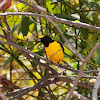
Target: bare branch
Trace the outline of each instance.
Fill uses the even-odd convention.
[[[58,73],[52,68],[47,64],[44,64],[35,59],[28,54],[28,53],[21,51],[22,54],[26,56],[26,57],[30,59],[38,65],[45,67],[49,70],[54,74],[58,75]]]
[[[45,81],[41,84],[38,85],[38,87],[34,88],[33,91],[36,89],[44,88],[45,87],[51,84],[57,83],[57,82],[61,81],[70,83],[74,84],[73,83],[75,80],[71,78],[65,77],[67,78],[64,78],[60,75],[51,75],[49,74],[48,78],[57,78],[54,80],[49,80]],[[7,93],[6,96],[8,97],[13,96],[19,93],[21,93],[27,90],[28,89],[33,87],[34,86],[30,86],[25,88],[15,90],[15,91]],[[89,83],[83,82],[79,81],[81,82],[78,82],[78,86],[80,86],[84,88],[86,88],[90,90],[94,89],[93,88],[93,85]],[[99,87],[99,91],[100,93],[100,89]]]
[[[75,89],[77,85],[79,80],[82,76],[84,68],[84,66],[92,56],[94,52],[95,51],[100,47],[100,43],[97,43],[91,51],[87,57],[82,63],[82,65],[80,69],[79,73],[75,81],[74,86],[73,86],[67,99],[68,100],[70,100],[71,95],[72,97],[73,92]]]
[[[2,7],[7,1],[8,0],[4,0],[0,3],[0,7]]]
[[[7,100],[6,96],[2,93],[0,93],[0,100]]]
[[[70,99],[73,94],[73,90],[74,91],[78,83],[80,78],[82,77],[84,68],[85,62],[82,62],[82,66],[81,67],[78,75],[74,83],[73,82],[74,86],[72,88],[68,97],[67,100],[71,100]]]
[[[100,42],[98,42],[93,48],[85,59],[86,62],[88,62],[88,60],[92,57],[94,53],[100,46]]]
[[[46,61],[46,59],[45,58],[40,56],[33,52],[18,45],[14,43],[10,42],[5,42],[1,40],[0,39],[0,43],[6,44],[12,46],[16,47],[16,48],[26,52],[33,55],[38,58]]]
[[[92,100],[97,100],[97,96],[98,90],[100,86],[100,71],[99,71],[96,82],[95,81],[94,87],[92,93]]]
[[[73,91],[73,96],[77,98],[77,99],[84,100],[90,100],[88,99],[82,95],[77,92],[78,91]],[[69,92],[66,96],[65,100],[67,100],[69,94]]]
[[[46,80],[48,77],[48,75],[42,78],[42,79],[37,82],[39,83],[37,83],[33,86],[30,88],[29,88],[23,92],[7,100],[12,100],[17,99],[21,97],[31,91],[35,89],[41,84],[42,84],[42,82]]]
[[[2,16],[4,17],[4,22],[7,28],[7,40],[10,41],[10,28],[7,21],[6,16]],[[5,9],[3,5],[2,9],[3,7],[3,13],[5,13]],[[8,0],[4,0],[6,4],[7,1]]]
[[[53,15],[48,15],[48,17],[54,21],[61,23],[70,25],[74,25],[78,27],[79,29],[79,27],[83,27],[89,29],[97,31],[100,31],[100,27],[90,25],[85,23],[73,21],[68,20],[61,18],[59,18]],[[25,15],[32,16],[45,18],[45,15],[43,15],[35,13],[21,12],[6,12],[4,13],[0,13],[0,16],[13,15]]]
[[[51,62],[48,60],[47,62],[52,65],[55,65],[61,68],[72,71],[73,72],[79,73],[80,71],[81,70],[76,70],[71,68],[66,65],[58,64]],[[95,73],[99,73],[99,71],[97,70],[90,70],[88,71],[84,71],[85,74]]]

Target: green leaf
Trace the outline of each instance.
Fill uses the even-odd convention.
[[[89,2],[88,5],[90,9],[91,9],[91,8],[96,10],[100,10],[100,7],[98,3],[94,2]]]
[[[93,0],[91,1],[99,2],[100,0]]]
[[[29,50],[33,50],[34,46],[33,41],[28,41],[28,48]]]
[[[10,54],[10,58],[9,56],[8,58],[5,62],[3,66],[4,69],[13,59],[13,58]]]
[[[20,24],[21,23],[17,24],[11,29],[12,34],[16,29],[17,29]]]
[[[19,24],[18,32],[18,36],[20,34],[21,30],[21,24]]]
[[[27,46],[27,42],[18,42],[17,44],[23,47],[26,47]]]
[[[85,40],[88,39],[88,30],[82,27],[80,29],[81,34]]]
[[[29,17],[23,16],[22,16],[21,29],[23,36],[26,36],[28,34],[29,28]]]
[[[99,52],[96,59],[96,64],[100,65],[100,52]]]

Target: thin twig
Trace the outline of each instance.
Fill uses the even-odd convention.
[[[100,46],[100,42],[98,42],[93,48],[85,59],[86,62],[88,62],[88,60],[92,57],[94,53]]]
[[[73,94],[73,90],[74,91],[78,83],[80,78],[81,78],[83,74],[84,66],[86,63],[87,62],[82,62],[82,67],[81,65],[80,71],[74,83],[72,84],[74,84],[71,90],[69,95],[68,96],[67,100],[71,100],[70,99]]]
[[[92,93],[92,100],[97,100],[97,96],[98,90],[100,86],[100,71],[99,71],[96,82],[95,81],[94,87]]]
[[[7,40],[10,41],[10,28],[7,21],[6,16],[4,16],[4,22],[7,28]],[[3,5],[2,9],[3,7],[3,13],[5,13],[5,9]],[[6,0],[4,1],[8,2]]]
[[[0,39],[0,43],[6,44],[9,45],[16,47],[16,48],[26,52],[33,55],[38,58],[43,60],[46,61],[46,59],[45,58],[40,56],[33,52],[18,45],[14,43],[10,42],[5,42],[1,40]]]
[[[52,72],[54,74],[58,75],[58,73],[52,68],[47,64],[44,64],[40,62],[32,57],[27,53],[23,52],[22,54],[23,54],[29,59],[30,59],[37,64],[46,68]],[[21,50],[21,52],[22,52],[22,51]]]
[[[84,96],[80,94],[76,91],[73,91],[73,96],[80,100],[90,100]],[[65,100],[67,100],[69,94],[67,94]]]

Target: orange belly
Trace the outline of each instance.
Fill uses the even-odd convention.
[[[55,41],[56,42],[50,43],[48,47],[45,47],[45,49],[47,56],[48,59],[53,61],[55,63],[60,63],[61,64],[64,57],[64,54],[60,44],[59,43]]]

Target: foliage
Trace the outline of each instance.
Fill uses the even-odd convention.
[[[65,46],[64,57],[64,64],[73,69],[79,70],[82,64],[78,57],[73,53],[63,40],[60,35],[56,28],[47,20],[41,17],[32,16],[28,16],[27,13],[36,13],[38,12],[43,15],[43,12],[37,11],[31,7],[22,3],[15,1],[12,0],[11,4],[12,3],[10,8],[6,9],[6,12],[16,12],[16,15],[8,15],[6,16],[6,20],[10,29],[10,41],[35,53],[41,56],[46,58],[44,48],[42,44],[36,41],[37,38],[43,34],[46,35],[50,35],[54,40],[58,40],[62,42]],[[9,89],[2,88],[3,93],[5,94],[9,91],[11,91],[10,88],[13,85],[11,84],[18,86],[17,88],[22,88],[34,85],[41,79],[49,73],[48,71],[49,70],[35,62],[38,61],[44,64],[47,64],[44,61],[34,56],[30,55],[27,56],[27,52],[26,54],[25,51],[22,51],[16,47],[7,45],[0,42],[0,60],[1,64],[0,66],[3,66],[3,69],[1,71],[2,76],[4,77],[4,76],[8,77],[12,84],[9,83]],[[47,12],[61,18],[68,20],[77,22],[81,22],[95,26],[96,26],[100,27],[100,1],[98,0],[35,0],[37,4],[46,9]],[[96,44],[96,43],[100,41],[100,32],[86,28],[69,24],[64,24],[59,22],[54,21],[59,27],[63,33],[64,37],[68,39],[77,50],[83,57],[84,58],[86,58],[89,53]],[[58,81],[53,84],[49,84],[46,86],[30,92],[22,98],[27,98],[27,100],[32,100],[30,99],[34,98],[34,100],[64,100],[67,93],[72,86],[72,84],[65,81]],[[85,71],[94,70],[99,70],[100,68],[100,49],[98,49],[94,54],[92,57],[85,66],[84,69]],[[8,35],[8,28],[6,23],[5,25],[5,20],[4,16],[0,16],[0,40],[7,42]],[[76,75],[79,73],[74,73],[74,72],[59,68],[58,67],[54,65],[49,65],[56,70],[64,79],[66,78],[62,75],[69,76]],[[91,99],[92,95],[92,91],[86,87],[87,88],[85,88],[81,86],[77,86],[76,91],[81,94],[90,99]],[[97,73],[92,73],[88,74],[88,75],[93,78],[83,77],[80,80],[80,81],[93,84],[95,83],[93,76],[97,77]],[[25,15],[17,15],[17,12],[24,12],[27,14]],[[29,0],[23,0],[26,2],[30,4]],[[34,61],[29,57],[33,57],[36,61]],[[75,96],[74,98],[73,96],[72,100],[76,100]],[[75,80],[76,77],[71,78]],[[49,79],[48,82],[50,81],[51,83],[51,79]],[[0,11],[1,14],[3,12],[1,11]],[[53,81],[57,78],[53,79]],[[15,86],[14,89],[16,89]]]

